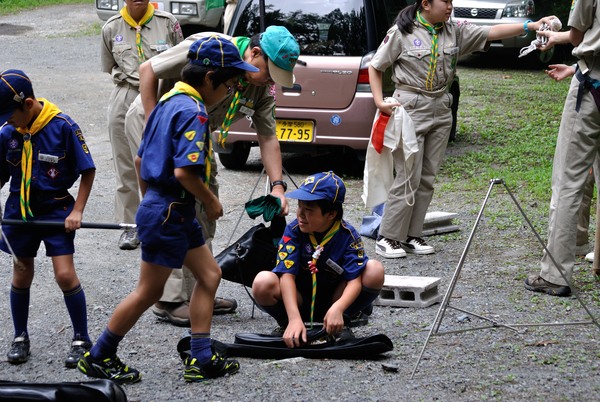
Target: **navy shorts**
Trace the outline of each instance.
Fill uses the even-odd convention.
[[[155,190],[148,189],[136,213],[136,223],[142,252],[141,257],[143,261],[171,268],[181,268],[188,250],[199,247],[205,244],[201,228],[196,218],[195,205],[194,199],[188,200],[183,200],[160,194]]]
[[[43,240],[46,250],[46,256],[74,255],[74,244],[75,232],[67,233],[63,227],[32,227],[13,225],[2,225],[2,229],[9,243],[17,257],[32,258],[36,257],[40,245]],[[39,221],[58,221],[63,222],[73,209],[74,201],[72,195],[67,194],[59,197],[46,199],[39,203],[39,207],[32,202],[32,211],[34,217],[28,219]],[[5,207],[4,218],[21,220],[19,194],[11,193],[8,198]],[[5,252],[11,254],[6,242],[3,238],[0,242],[0,249]]]

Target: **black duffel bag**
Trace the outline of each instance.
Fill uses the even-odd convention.
[[[243,284],[246,286],[251,287],[255,277],[260,271],[267,270],[271,270],[275,267],[277,255],[277,245],[283,233],[286,223],[285,218],[277,216],[271,222],[270,226],[268,227],[261,223],[252,227],[237,240],[218,254],[215,258],[222,271],[222,278],[237,283]]]
[[[127,398],[123,388],[118,384],[112,381],[105,379],[100,379],[86,382],[41,383],[6,381],[0,381],[0,401],[46,401],[75,402],[83,401],[114,402],[126,402]]]

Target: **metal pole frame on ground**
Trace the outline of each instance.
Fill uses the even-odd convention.
[[[443,335],[491,328],[504,327],[519,333],[518,327],[541,326],[589,325],[594,323],[600,330],[600,325],[596,319],[580,297],[578,293],[564,273],[564,269],[557,263],[538,233],[533,226],[518,202],[506,184],[503,179],[491,179],[489,188],[466,244],[457,266],[433,323],[411,375],[411,379],[413,379],[428,344],[432,336],[439,336]],[[568,322],[554,323],[522,324],[504,324],[490,318],[467,311],[448,304],[457,283],[467,254],[486,205],[492,189],[495,184],[502,184],[519,210],[527,224],[531,229],[549,257],[571,289],[573,294],[592,320],[588,321]],[[467,329],[441,332],[438,331],[447,308],[452,308],[458,311],[469,314],[486,321],[491,324]]]

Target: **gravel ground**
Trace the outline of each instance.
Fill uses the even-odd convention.
[[[384,333],[392,339],[395,349],[377,360],[317,360],[293,359],[278,361],[242,358],[239,374],[204,384],[186,384],[182,379],[182,365],[174,347],[184,330],[158,321],[148,311],[121,344],[120,357],[143,372],[143,382],[124,387],[130,401],[209,400],[454,400],[600,400],[599,328],[594,325],[499,328],[471,330],[487,324],[476,316],[483,316],[504,324],[559,323],[591,320],[576,298],[554,298],[531,293],[523,289],[525,274],[537,271],[542,249],[529,229],[520,220],[513,203],[500,185],[495,187],[465,260],[447,309],[440,316],[440,303],[424,309],[376,307],[368,326],[356,329],[356,335]],[[110,148],[106,131],[106,106],[111,87],[109,76],[99,71],[99,36],[90,33],[99,22],[91,5],[47,8],[0,18],[0,68],[21,68],[32,77],[37,96],[49,98],[81,125],[98,168],[91,198],[86,209],[85,221],[111,223],[114,182]],[[72,332],[60,292],[53,279],[50,261],[42,249],[38,255],[29,319],[32,353],[30,362],[14,367],[0,357],[0,379],[32,382],[85,381],[79,372],[62,367]],[[122,251],[117,248],[118,230],[80,230],[77,236],[75,264],[87,294],[90,332],[94,339],[102,332],[113,309],[136,285],[140,251]],[[457,212],[460,231],[429,238],[437,254],[384,261],[387,274],[435,277],[441,278],[440,293],[444,294],[452,280],[489,185],[484,177],[480,188],[468,193],[437,192],[430,210]],[[260,172],[260,157],[253,152],[247,170],[241,173],[220,168],[221,197],[226,213],[220,221],[214,247],[219,252],[226,245]],[[241,285],[223,281],[217,294],[238,299],[238,314],[214,317],[212,333],[214,338],[230,343],[237,332],[268,332],[275,324],[267,315],[255,310]],[[284,164],[296,182],[311,172],[333,168],[340,173],[348,162],[326,156],[308,157],[286,156]],[[7,349],[13,337],[8,299],[11,277],[11,259],[2,254],[0,277],[4,295],[0,300],[0,348]],[[349,177],[345,217],[358,227],[366,211],[360,199],[362,180]],[[600,316],[598,300],[591,300],[595,292],[584,290],[599,286],[589,275],[591,267],[582,261],[575,269],[582,297],[594,316]],[[423,348],[437,316],[442,317],[439,329]],[[235,233],[239,234],[253,223],[245,217]],[[374,256],[374,241],[365,238],[367,250]],[[411,374],[424,347],[423,357],[413,378]],[[547,206],[522,205],[526,210],[532,206],[546,213]],[[461,144],[454,144],[448,152],[461,152]],[[384,371],[383,364],[397,368],[396,372]]]

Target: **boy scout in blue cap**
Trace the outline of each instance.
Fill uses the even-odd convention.
[[[216,105],[209,108],[211,131],[219,131],[220,141],[225,141],[230,125],[234,122],[243,118],[251,120],[257,134],[256,138],[266,172],[270,179],[270,194],[280,199],[282,207],[282,215],[287,215],[288,205],[284,194],[288,186],[283,180],[280,147],[276,134],[275,113],[275,101],[273,83],[289,87],[293,86],[294,78],[293,70],[299,56],[300,50],[298,43],[286,28],[279,26],[269,26],[265,32],[248,37],[231,37],[224,35],[219,36],[231,40],[239,50],[242,59],[258,68],[259,72],[248,72],[242,76],[230,94]],[[178,45],[154,57],[140,65],[140,94],[128,109],[126,120],[126,131],[141,138],[145,116],[150,114],[165,87],[165,83],[178,76],[186,62],[186,55],[192,43],[211,34],[202,32],[190,36]],[[152,309],[155,314],[168,320],[176,325],[189,325],[189,310],[187,305],[194,285],[192,276],[184,265],[184,270],[174,271],[168,281],[161,299]],[[216,223],[207,219],[202,205],[197,203],[197,217],[202,225],[206,241],[209,246],[216,230]],[[234,299],[216,298],[214,306],[214,314],[233,313],[236,309],[237,303]],[[215,162],[209,187],[218,196],[218,187]]]
[[[224,210],[217,197],[208,189],[206,178],[210,177],[211,141],[206,108],[217,103],[227,95],[238,78],[245,71],[257,71],[254,67],[242,61],[236,47],[229,41],[214,36],[197,41],[190,47],[187,64],[181,72],[182,79],[161,100],[150,116],[136,160],[144,196],[136,215],[139,236],[142,246],[140,278],[137,287],[116,308],[106,328],[94,346],[79,362],[78,369],[90,377],[105,378],[121,383],[138,382],[141,378],[140,372],[125,365],[116,355],[118,344],[146,310],[160,299],[165,282],[173,269],[181,269],[184,262],[197,280],[191,299],[190,310],[192,338],[191,343],[191,357],[185,360],[184,379],[189,382],[197,382],[238,372],[240,366],[236,360],[226,360],[211,348],[210,332],[214,297],[220,280],[220,269],[204,241],[201,228],[195,216],[195,199],[201,200],[205,207],[209,218],[215,220],[222,216]]]
[[[261,271],[253,282],[252,292],[260,308],[275,318],[284,331],[282,340],[292,349],[308,341],[305,322],[321,321],[328,334],[333,335],[340,333],[349,318],[369,307],[378,295],[384,283],[384,268],[380,261],[369,259],[365,254],[361,237],[353,227],[343,219],[343,203],[345,195],[345,186],[341,178],[330,171],[308,176],[298,189],[287,194],[287,198],[298,199],[297,218],[288,225],[279,244],[277,264],[273,271]]]
[[[10,180],[9,193],[3,218],[27,221],[64,221],[64,228],[48,226],[34,230],[23,226],[3,226],[4,235],[0,248],[15,258],[10,296],[10,303],[15,333],[15,337],[7,356],[8,362],[14,364],[26,362],[30,355],[30,341],[27,325],[30,301],[30,290],[34,275],[34,260],[42,240],[45,244],[46,255],[51,257],[56,281],[62,291],[74,332],[71,349],[65,361],[65,367],[74,368],[80,358],[91,346],[88,330],[85,294],[75,271],[73,258],[75,230],[80,228],[84,209],[90,193],[95,174],[95,167],[81,130],[75,122],[55,105],[43,98],[35,99],[31,81],[23,71],[12,69],[0,72],[0,182],[2,186]],[[81,179],[76,200],[71,196],[68,191],[81,175]]]

